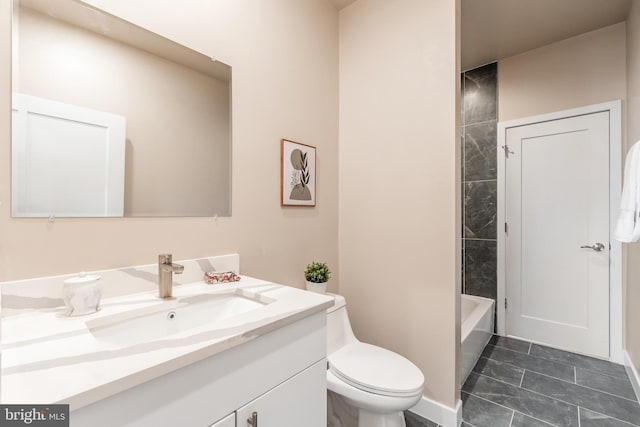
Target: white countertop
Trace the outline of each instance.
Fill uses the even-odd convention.
[[[101,302],[102,310],[93,314],[75,317],[64,317],[64,307],[39,310],[2,319],[1,365],[2,369],[1,393],[2,403],[69,403],[74,410],[254,339],[269,332],[326,309],[332,304],[332,297],[243,276],[240,282],[229,284],[208,285],[201,282],[174,287],[174,296],[179,298],[193,295],[230,292],[251,295],[267,304],[251,311],[215,322],[215,329],[207,324],[164,338],[123,347],[98,341],[89,330],[87,323],[128,311],[163,305],[170,309],[173,300],[160,300],[153,291],[105,299]]]

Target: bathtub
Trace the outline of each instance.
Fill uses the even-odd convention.
[[[493,333],[494,327],[494,300],[481,297],[461,294],[461,341],[460,376],[461,384],[464,384],[469,374],[479,358],[483,350]]]

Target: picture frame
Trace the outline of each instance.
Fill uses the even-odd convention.
[[[281,139],[281,183],[280,187],[281,191],[281,206],[299,206],[314,207],[316,204],[316,147],[287,139]]]

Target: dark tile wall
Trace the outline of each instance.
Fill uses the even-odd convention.
[[[462,225],[463,293],[496,299],[497,289],[496,267],[497,231],[496,215],[497,193],[497,162],[496,158],[498,97],[497,90],[497,63],[493,63],[462,73],[462,128],[461,132],[462,144],[462,176],[463,212]]]

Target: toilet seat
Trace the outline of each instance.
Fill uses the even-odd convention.
[[[424,382],[424,377],[420,369],[407,359],[393,352],[380,347],[359,342],[346,345],[328,356],[329,370],[338,378],[348,384],[361,390],[380,395],[394,397],[409,397],[422,393]]]

